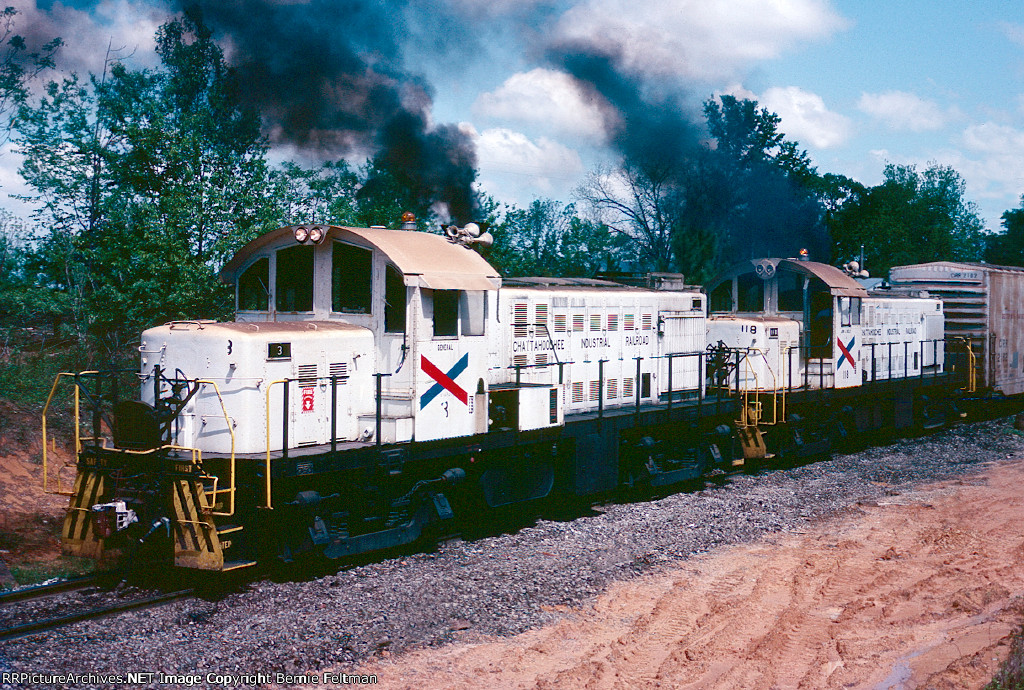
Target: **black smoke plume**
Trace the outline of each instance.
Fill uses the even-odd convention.
[[[706,135],[699,125],[694,124],[685,104],[685,94],[672,92],[628,72],[621,67],[622,60],[619,50],[613,46],[588,45],[574,42],[557,46],[549,51],[549,59],[572,76],[584,90],[596,96],[592,101],[601,105],[606,137],[628,160],[656,164],[665,164],[692,155]]]
[[[550,63],[571,75],[583,90],[590,93],[601,107],[607,140],[622,156],[627,165],[646,172],[652,179],[669,184],[675,190],[671,197],[679,208],[666,209],[673,216],[677,262],[686,263],[684,256],[692,251],[688,245],[702,244],[713,248],[704,260],[722,266],[749,256],[794,256],[802,246],[817,250],[819,257],[828,252],[828,236],[821,219],[821,210],[807,190],[801,189],[776,166],[765,164],[743,168],[715,148],[701,114],[701,103],[691,95],[697,85],[685,85],[664,77],[656,78],[627,68],[620,46],[603,39],[591,41],[577,40],[550,45],[545,55]],[[686,270],[695,271],[692,263]]]
[[[371,155],[378,166],[406,184],[423,200],[444,202],[456,223],[471,220],[476,207],[472,184],[475,178],[476,157],[472,139],[454,126],[431,124],[432,93],[428,84],[404,68],[403,47],[410,38],[407,3],[366,0],[312,0],[303,3],[280,0],[203,0],[178,7],[212,29],[235,73],[242,101],[262,113],[272,144],[293,144],[308,154],[322,159],[353,154]]]

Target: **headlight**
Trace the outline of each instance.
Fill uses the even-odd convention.
[[[308,229],[304,226],[297,226],[294,231],[294,236],[297,242],[302,243],[306,242],[309,237],[309,233]]]
[[[309,230],[308,237],[311,242],[318,244],[324,239],[326,233],[325,232],[323,226],[316,225],[318,226],[314,226]]]

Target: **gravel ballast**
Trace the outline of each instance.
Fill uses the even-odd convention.
[[[643,502],[601,505],[588,516],[569,521],[541,520],[516,532],[466,541],[452,540],[432,551],[371,563],[307,581],[261,581],[215,600],[192,599],[157,608],[81,624],[0,645],[0,673],[125,674],[131,672],[201,675],[200,687],[225,687],[205,680],[208,675],[299,673],[350,667],[372,656],[487,635],[509,635],[556,620],[569,609],[588,603],[611,583],[674,564],[687,557],[723,545],[753,541],[771,531],[799,531],[811,523],[926,482],[978,473],[984,464],[1024,457],[1024,437],[1005,419],[957,426],[928,437],[908,440],[792,469],[770,471],[756,476],[734,475],[698,490]],[[71,687],[111,687],[94,679]]]

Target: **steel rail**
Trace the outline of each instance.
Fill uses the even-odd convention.
[[[63,580],[51,583],[26,587],[0,593],[0,606],[16,602],[41,598],[64,592],[74,591],[97,585],[101,582],[102,576],[98,574]]]
[[[68,615],[23,624],[0,630],[0,641],[5,641],[20,638],[28,635],[45,632],[78,622],[96,619],[133,610],[147,608],[179,599],[195,593],[193,589],[187,589],[174,592],[165,593],[137,600],[89,610]]]

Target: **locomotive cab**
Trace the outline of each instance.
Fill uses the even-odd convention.
[[[260,237],[245,247],[222,269],[221,278],[236,285],[237,321],[246,323],[302,321],[307,324],[348,324],[371,333],[372,343],[354,365],[374,377],[373,387],[351,411],[362,440],[378,439],[385,443],[467,436],[479,429],[488,407],[477,391],[486,374],[494,295],[500,281],[496,272],[471,248],[430,233],[375,228],[365,229],[319,226],[290,226]],[[325,383],[332,373],[330,356],[319,356],[303,362],[307,379]]]
[[[720,341],[728,347],[745,349],[747,353],[740,362],[754,362],[736,368],[740,380],[737,387],[770,390],[800,386],[839,388],[860,384],[859,332],[862,303],[868,292],[862,285],[839,269],[822,263],[790,259],[761,259],[741,263],[718,277],[708,286],[713,316],[709,321],[709,343]],[[759,327],[764,335],[762,341],[756,337]],[[744,378],[744,370],[754,372]]]
[[[709,286],[712,316],[709,320],[709,341],[743,352],[731,383],[741,390],[772,390],[802,388],[853,388],[865,382],[942,373],[943,354],[941,301],[922,295],[898,294],[882,291],[869,291],[846,272],[827,264],[795,259],[763,259],[743,262],[716,278]]]

